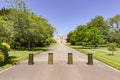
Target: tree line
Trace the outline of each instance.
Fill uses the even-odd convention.
[[[39,17],[33,13],[34,12],[29,11],[24,2],[24,0],[5,0],[9,5],[11,7],[7,8],[2,8],[0,11],[0,43],[5,42],[9,43],[10,44],[12,48],[17,48],[22,47],[30,49],[34,47],[48,46],[53,41],[52,36],[53,38],[53,34],[55,30],[55,29],[52,25],[48,23],[47,19],[44,18],[39,16]]]
[[[91,21],[84,25],[81,25],[77,26],[75,30],[74,31],[70,31],[67,35],[67,42],[70,42],[72,46],[73,45],[82,45],[84,47],[89,46],[98,47],[96,46],[101,45],[109,43],[117,43],[117,47],[120,47],[120,15],[118,14],[119,15],[115,15],[115,16],[110,18],[106,20],[105,20],[103,16],[97,16],[91,19]]]
[[[10,51],[10,48],[17,49],[28,49],[30,50],[35,47],[41,47],[48,46],[54,41],[53,38],[53,34],[55,30],[55,29],[52,25],[48,23],[47,19],[44,18],[39,16],[39,17],[29,10],[26,6],[24,0],[4,0],[8,5],[8,7],[4,8],[3,7],[0,11],[0,66],[7,64],[12,63],[11,59],[8,52]]]

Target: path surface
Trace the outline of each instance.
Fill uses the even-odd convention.
[[[120,72],[113,69],[102,63],[98,61],[94,60],[94,65],[92,66],[86,64],[87,62],[87,56],[76,51],[61,44],[60,44],[55,47],[55,48],[50,50],[50,51],[43,52],[43,53],[37,56],[35,56],[35,64],[33,65],[27,65],[27,61],[25,61],[22,63],[13,67],[8,70],[1,72],[0,73],[0,80],[120,80]],[[68,52],[72,52],[73,53],[74,63],[73,65],[68,65],[67,62],[67,58]],[[48,54],[49,52],[53,52],[54,54],[54,64],[52,65],[48,65]]]

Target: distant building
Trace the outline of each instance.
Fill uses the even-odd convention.
[[[66,43],[67,36],[63,35],[65,36],[61,36],[59,34],[55,40],[58,42],[56,43],[61,43],[62,44]]]

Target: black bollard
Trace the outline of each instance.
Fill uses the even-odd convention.
[[[28,65],[33,65],[34,63],[33,58],[33,54],[31,53],[29,54]]]
[[[73,64],[73,57],[72,53],[68,53],[68,64]]]
[[[93,54],[89,53],[88,56],[88,65],[93,65]]]
[[[48,64],[53,64],[53,53],[48,53]]]

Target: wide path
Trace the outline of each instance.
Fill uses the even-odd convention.
[[[0,72],[0,80],[120,80],[120,72],[116,70],[115,70],[108,66],[98,61],[94,60],[94,65],[87,65],[87,56],[81,53],[63,45],[64,44],[60,44],[55,47],[55,48],[48,51],[42,53],[42,54],[35,56],[34,61],[35,59],[35,64],[33,65],[27,65],[27,61],[22,62],[22,63],[11,68],[5,71]],[[73,53],[74,63],[75,64],[71,65],[67,64],[67,54],[68,52],[72,52]],[[54,54],[54,64],[52,65],[48,65],[48,54],[49,52],[53,52]]]

